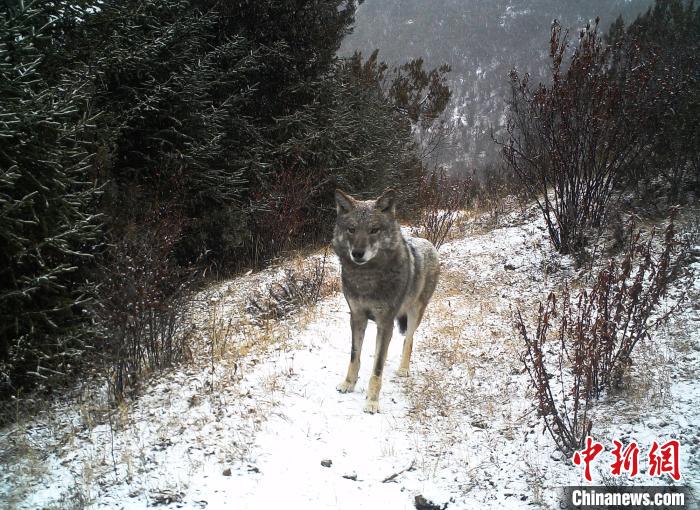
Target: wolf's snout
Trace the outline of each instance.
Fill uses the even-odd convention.
[[[355,261],[362,261],[364,257],[365,253],[365,251],[364,250],[360,250],[354,249],[351,253],[352,256]]]

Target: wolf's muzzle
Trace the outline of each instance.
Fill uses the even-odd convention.
[[[354,261],[357,262],[364,262],[364,258],[365,252],[364,250],[356,250],[356,249],[351,251],[351,255]]]

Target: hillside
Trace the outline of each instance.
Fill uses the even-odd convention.
[[[395,331],[378,415],[363,414],[362,408],[369,371],[374,329],[370,323],[357,393],[342,395],[334,390],[347,364],[350,331],[347,306],[339,289],[336,262],[320,253],[287,261],[283,265],[221,283],[201,293],[191,307],[191,362],[152,378],[116,409],[110,409],[100,380],[87,381],[34,417],[24,417],[18,408],[18,423],[0,432],[0,500],[10,508],[314,508],[413,508],[418,496],[447,509],[496,508],[558,508],[558,486],[582,483],[583,471],[557,452],[535,411],[527,375],[519,358],[524,346],[512,326],[512,312],[517,306],[531,319],[537,302],[583,274],[570,258],[552,252],[540,214],[532,207],[494,218],[466,214],[451,239],[441,247],[442,280],[417,335],[411,377],[405,380],[392,375],[398,364],[401,342]],[[596,410],[595,439],[609,446],[613,440],[636,440],[644,452],[653,440],[680,440],[682,483],[700,491],[699,435],[700,411],[700,262],[696,257],[688,277],[676,283],[664,302],[666,308],[676,300],[684,283],[693,282],[685,311],[636,350],[631,375],[622,391],[604,398]],[[319,302],[275,319],[263,317],[259,311],[275,285],[289,280],[285,269],[314,276],[323,267]],[[593,483],[613,483],[603,462],[595,469]],[[697,242],[697,221],[687,220],[683,229]],[[670,481],[639,476],[629,482],[643,485]],[[260,306],[251,308],[251,295]]]

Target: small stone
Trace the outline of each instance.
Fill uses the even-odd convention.
[[[231,472],[232,473],[230,468],[225,468],[222,473],[224,477],[225,476],[231,476]]]
[[[443,510],[447,507],[447,503],[442,507],[425,498],[424,496],[420,495],[416,495],[414,501],[414,505],[417,510]]]
[[[561,461],[565,460],[566,457],[565,456],[561,451],[557,450],[550,455],[550,458],[555,461]]]
[[[355,473],[349,473],[351,474],[346,474],[342,475],[343,478],[348,479],[353,481],[357,481],[357,474]]]
[[[328,468],[331,467],[332,463],[332,460],[328,459],[325,459],[321,461],[321,465]]]

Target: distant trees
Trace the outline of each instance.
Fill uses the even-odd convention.
[[[499,137],[505,133],[505,100],[510,92],[507,77],[510,69],[516,65],[521,74],[529,71],[532,83],[547,80],[549,73],[547,53],[542,46],[544,34],[548,32],[553,18],[557,18],[563,26],[581,26],[582,22],[599,15],[601,19],[601,30],[605,31],[609,23],[621,14],[630,21],[651,4],[652,0],[609,0],[602,2],[563,2],[559,0],[532,0],[525,2],[510,0],[441,0],[439,10],[432,3],[421,0],[384,0],[380,2],[365,2],[356,14],[357,28],[344,40],[341,50],[349,55],[358,48],[367,54],[377,47],[381,48],[382,58],[392,67],[418,55],[423,56],[425,65],[428,69],[446,62],[453,69],[446,81],[452,92],[447,120],[451,128],[448,147],[443,153],[444,161],[450,164],[452,171],[477,169],[484,177],[489,166],[499,160],[498,148],[491,141],[491,127]]]
[[[411,120],[414,132],[417,137],[422,157],[427,158],[446,148],[448,137],[451,133],[450,122],[441,117],[451,98],[451,91],[446,82],[447,75],[451,70],[449,65],[443,64],[437,68],[430,70],[424,69],[424,62],[422,58],[417,58],[394,68],[391,82],[387,92],[389,98],[398,110]]]
[[[504,159],[522,187],[536,196],[554,246],[562,253],[577,252],[584,248],[605,222],[608,208],[626,186],[635,183],[639,177],[663,175],[668,184],[671,201],[677,199],[684,176],[693,174],[697,183],[698,139],[698,82],[697,39],[698,9],[680,0],[661,0],[625,32],[621,20],[613,26],[606,45],[598,31],[597,23],[581,31],[578,42],[569,58],[567,35],[556,21],[552,27],[550,44],[551,82],[532,87],[527,76],[511,72],[512,95],[509,105],[507,137],[502,143]],[[676,24],[678,36],[656,35],[671,32]],[[689,51],[680,48],[679,38],[689,45]]]
[[[650,67],[651,73],[646,89],[640,88],[624,100],[636,103],[642,111],[639,119],[652,137],[649,155],[628,177],[645,193],[666,192],[671,202],[685,201],[684,191],[694,189],[696,193],[700,191],[700,8],[693,1],[679,0],[657,0],[653,7],[634,21],[625,31],[622,18],[612,26],[606,39],[615,50],[610,72],[620,80],[627,80],[635,65],[626,56],[633,47],[643,62]]]
[[[335,53],[353,23],[356,2],[349,0],[245,0],[229,3],[212,0],[37,1],[26,7],[21,2],[0,11],[0,239],[0,395],[14,394],[40,380],[50,386],[85,349],[96,346],[115,369],[115,390],[121,393],[144,365],[151,369],[182,357],[171,339],[172,321],[183,298],[183,285],[193,285],[195,275],[263,264],[283,251],[322,240],[330,231],[333,217],[332,194],[336,186],[371,192],[389,182],[410,182],[423,174],[409,118],[376,81],[360,74],[362,59],[339,60]],[[444,74],[421,69],[433,88],[444,87]],[[161,339],[144,349],[139,339],[148,337]],[[163,326],[163,331],[149,331],[146,319]],[[435,114],[445,105],[427,100]]]
[[[372,131],[385,133],[384,138],[375,140],[385,147],[376,147],[377,151],[387,161],[381,166],[394,166],[384,181],[391,184],[405,179],[409,173],[416,185],[424,174],[425,159],[444,142],[444,129],[442,116],[452,94],[446,83],[450,67],[445,65],[432,69],[424,69],[424,61],[419,58],[393,68],[379,60],[379,50],[374,50],[365,61],[359,51],[346,60],[346,65],[355,87],[370,94],[362,100],[366,106],[358,124],[372,122]],[[409,200],[417,198],[417,187],[403,186],[398,190]],[[408,141],[410,147],[400,147]],[[403,133],[398,139],[395,133]],[[407,154],[412,161],[406,160]],[[414,136],[406,137],[411,132]],[[388,124],[387,119],[393,119]],[[366,107],[371,105],[370,111]]]

